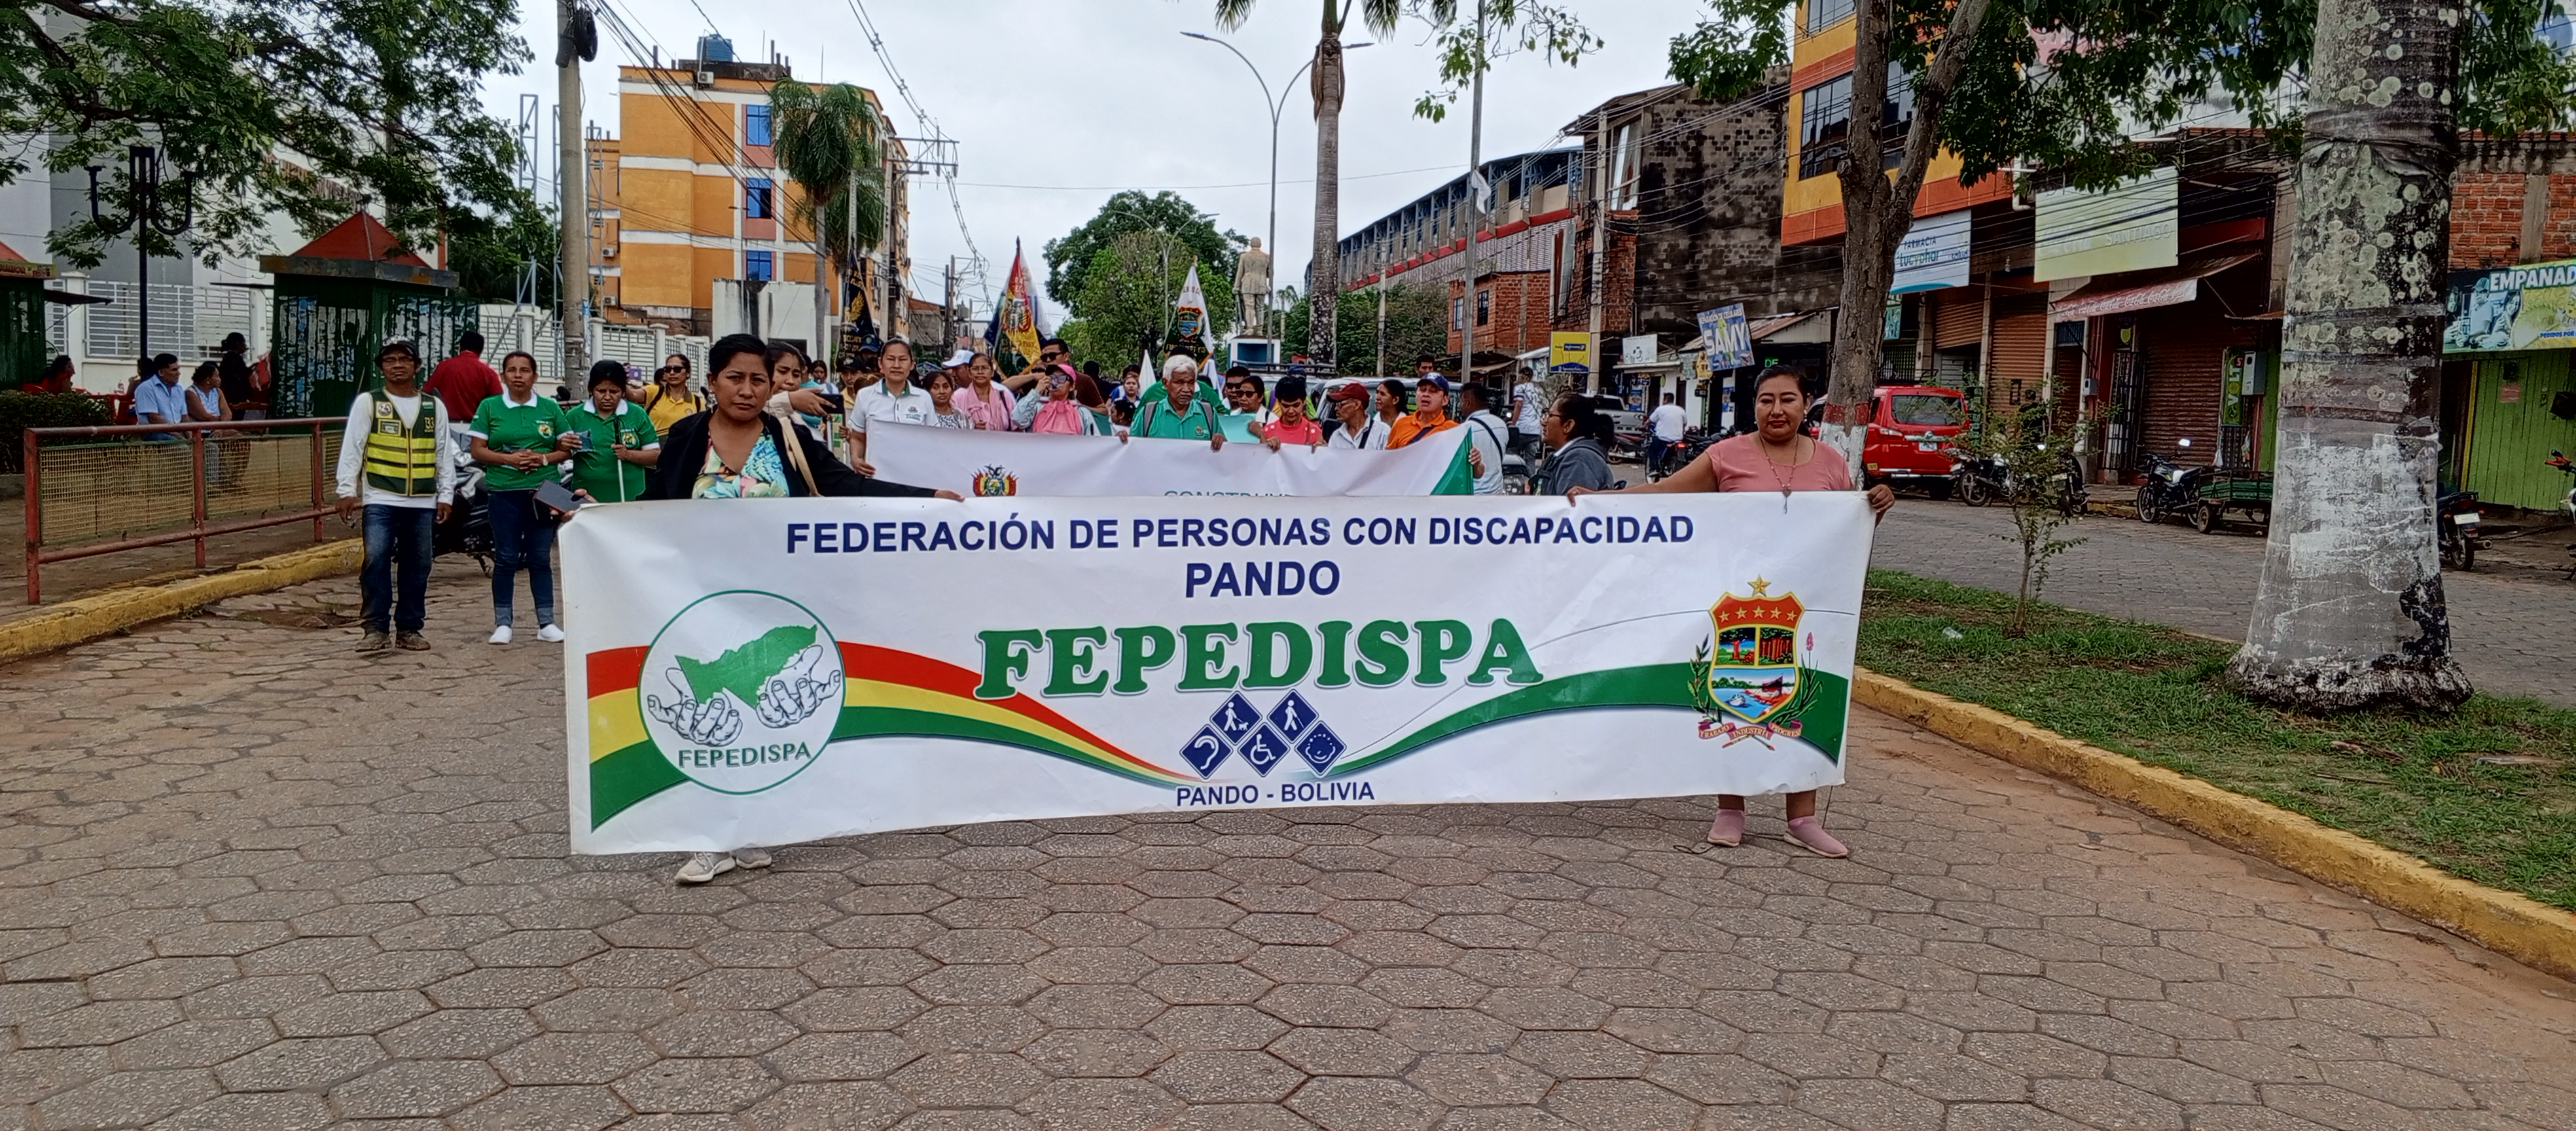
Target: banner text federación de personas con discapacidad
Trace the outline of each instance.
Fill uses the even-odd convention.
[[[1857,493],[1562,497],[817,499],[641,503],[588,508],[566,527],[569,769],[576,851],[720,850],[890,829],[1087,814],[1312,804],[1551,801],[1802,789],[1841,781],[1850,672],[1871,523]]]

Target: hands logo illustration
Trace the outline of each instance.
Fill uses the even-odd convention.
[[[773,729],[781,729],[803,721],[827,704],[839,702],[845,677],[838,671],[829,672],[827,679],[815,679],[814,671],[826,654],[822,645],[814,645],[801,651],[778,673],[765,682],[761,688],[757,710],[763,724]]]
[[[655,717],[692,742],[705,746],[721,746],[735,738],[742,729],[742,717],[722,691],[702,702],[695,699],[678,669],[666,669],[666,679],[678,694],[674,700],[666,702],[657,696],[647,696],[647,709]]]
[[[776,673],[762,683],[754,709],[763,725],[775,731],[800,723],[841,698],[844,676],[835,670],[818,679],[815,672],[826,655],[823,645],[814,645],[800,651]],[[693,743],[708,746],[723,746],[739,736],[745,723],[732,695],[722,690],[702,701],[695,698],[679,669],[666,669],[666,680],[678,695],[667,701],[658,696],[647,696],[646,708],[656,718]]]

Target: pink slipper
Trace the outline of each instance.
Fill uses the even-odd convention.
[[[1735,847],[1741,844],[1745,826],[1745,814],[1743,810],[1721,808],[1717,812],[1706,837],[1708,843],[1728,847]]]
[[[1848,855],[1848,848],[1825,830],[1818,818],[1812,815],[1793,819],[1788,822],[1787,840],[1800,845],[1821,856],[1832,858],[1842,858]]]

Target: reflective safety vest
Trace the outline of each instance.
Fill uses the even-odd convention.
[[[407,428],[389,396],[369,394],[373,404],[372,421],[363,450],[365,480],[368,486],[390,493],[411,497],[433,497],[437,490],[437,416],[433,395],[423,391],[415,421]]]

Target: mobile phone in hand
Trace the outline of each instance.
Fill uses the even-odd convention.
[[[581,500],[559,480],[548,479],[535,488],[534,499],[536,503],[560,516],[572,513],[583,505]]]

